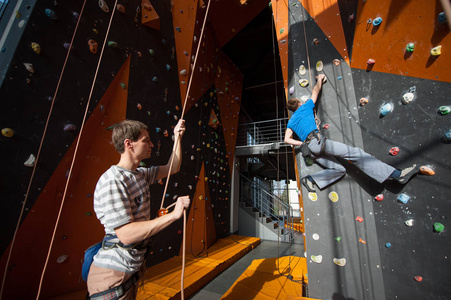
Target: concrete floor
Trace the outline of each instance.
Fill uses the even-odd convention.
[[[220,299],[241,275],[254,259],[271,258],[291,255],[304,257],[304,245],[297,243],[290,244],[280,242],[278,246],[278,241],[272,241],[262,240],[259,246],[248,253],[214,279],[195,294],[187,299],[192,300],[215,300]],[[302,239],[302,236],[301,236],[296,239]]]

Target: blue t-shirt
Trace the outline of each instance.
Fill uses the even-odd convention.
[[[312,99],[309,99],[306,103],[302,105],[294,112],[289,121],[286,128],[290,128],[301,140],[301,141],[305,141],[309,133],[317,129],[314,113],[313,109],[314,109],[315,105]]]

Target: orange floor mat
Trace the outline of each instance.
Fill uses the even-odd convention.
[[[258,238],[233,235],[226,238],[220,239],[208,249],[208,257],[202,258],[197,258],[186,255],[184,286],[184,295],[186,299],[193,294],[209,282],[215,277],[260,243],[260,239]],[[176,256],[162,263],[147,269],[144,279],[144,284],[137,297],[138,300],[153,299],[180,299],[180,287],[181,265],[182,257]]]
[[[260,299],[264,300],[283,299],[311,299],[303,297],[303,281],[306,285],[308,282],[306,258],[291,256],[284,256],[286,257],[254,260],[227,292],[223,296],[221,299]],[[293,280],[288,279],[287,275],[293,276]]]

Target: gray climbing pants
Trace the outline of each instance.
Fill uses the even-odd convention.
[[[366,174],[381,184],[391,175],[395,168],[382,162],[376,158],[357,147],[348,146],[348,145],[328,139],[321,138],[319,143],[317,139],[313,139],[308,146],[311,151],[316,162],[325,169],[312,175],[311,176],[319,188],[321,189],[333,183],[345,175],[346,169],[340,164],[336,158],[337,157],[350,161],[354,165],[356,166]],[[325,144],[324,153],[321,153],[321,148],[324,142]]]

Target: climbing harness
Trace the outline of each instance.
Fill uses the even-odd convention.
[[[137,272],[133,274],[133,276],[120,286],[114,287],[105,291],[94,294],[90,296],[85,297],[90,300],[106,300],[104,299],[113,300],[117,300],[121,298],[130,288],[138,282],[139,278],[139,274],[137,274],[141,271],[137,271]]]

